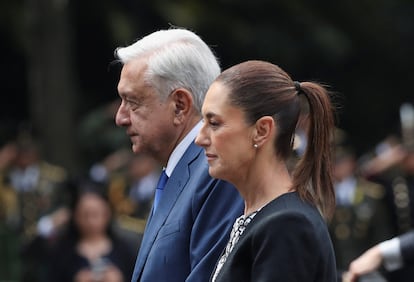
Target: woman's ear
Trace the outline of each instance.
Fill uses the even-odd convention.
[[[257,120],[255,124],[255,133],[253,139],[254,144],[257,144],[259,147],[269,140],[271,139],[274,134],[275,130],[275,123],[274,119],[270,116],[264,116]]]
[[[189,114],[193,108],[193,99],[191,93],[187,90],[183,88],[179,88],[175,90],[170,94],[173,103],[174,111],[174,122],[176,123],[180,123],[184,121]]]

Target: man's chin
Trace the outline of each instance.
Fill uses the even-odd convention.
[[[137,154],[141,152],[141,147],[135,144],[132,144],[131,150],[132,148],[133,153]]]
[[[217,174],[215,170],[210,165],[209,169],[209,173],[211,177],[216,178],[217,178]]]

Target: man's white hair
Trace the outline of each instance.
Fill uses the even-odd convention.
[[[145,81],[157,90],[160,96],[165,98],[174,90],[178,88],[184,88],[188,90],[192,93],[194,101],[194,107],[200,112],[205,95],[210,85],[219,74],[220,70],[218,61],[212,51],[202,39],[194,33],[188,30],[180,28],[172,28],[170,29],[157,31],[146,36],[132,44],[126,47],[117,48],[114,55],[124,64],[138,58],[148,57],[148,62],[147,69],[145,73]]]

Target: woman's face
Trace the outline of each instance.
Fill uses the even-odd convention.
[[[212,177],[226,180],[234,184],[241,179],[240,176],[244,176],[247,172],[252,159],[254,157],[253,136],[254,125],[250,125],[246,123],[244,114],[240,108],[230,105],[228,99],[229,89],[219,82],[214,82],[209,89],[205,98],[202,109],[203,119],[204,123],[196,139],[196,144],[203,147],[205,151],[209,165],[209,172]]]
[[[110,209],[107,202],[101,198],[97,195],[91,193],[82,195],[76,208],[74,212],[74,219],[79,231],[83,235],[93,235],[105,233],[109,223],[110,219]]]

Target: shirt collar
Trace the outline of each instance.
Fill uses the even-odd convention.
[[[202,125],[202,121],[199,121],[193,128],[183,139],[173,151],[167,163],[167,165],[165,169],[165,173],[166,173],[168,177],[170,177],[174,169],[181,158],[184,154],[187,149],[194,140],[196,137]]]

